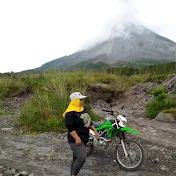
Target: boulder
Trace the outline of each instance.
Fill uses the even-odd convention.
[[[165,81],[164,80],[163,86],[167,86],[168,88],[168,92],[171,93],[175,91],[176,89],[176,75],[174,76],[173,77],[168,79]]]
[[[176,122],[176,114],[170,113],[160,112],[156,117],[155,119],[159,121],[172,122]]]

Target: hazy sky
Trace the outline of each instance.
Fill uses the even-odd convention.
[[[176,9],[175,11],[176,4],[176,0],[0,0],[0,72],[19,71],[38,67],[47,62],[62,56],[71,54],[89,45],[94,41],[103,38],[104,32],[108,30],[108,26],[112,26],[125,21],[131,21],[142,24],[161,35],[166,37],[176,42]]]

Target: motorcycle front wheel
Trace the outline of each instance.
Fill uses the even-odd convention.
[[[119,144],[116,148],[115,154],[117,163],[118,163],[121,169],[128,171],[135,171],[139,169],[142,165],[144,157],[144,152],[142,146],[137,142],[133,140],[129,139],[124,139],[126,140],[123,140],[125,148],[127,153],[127,158],[125,155],[122,143]]]

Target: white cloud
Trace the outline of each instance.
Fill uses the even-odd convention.
[[[175,32],[176,28],[176,23],[174,19],[176,13],[174,10],[176,3],[174,0],[100,0],[54,0],[5,0],[0,0],[0,72],[13,71],[19,71],[38,67],[44,63],[56,58],[73,53],[82,47],[87,41],[92,40],[98,36],[103,36],[103,29],[112,19],[131,20],[141,21],[140,22],[156,32],[169,38],[176,41],[176,36]]]

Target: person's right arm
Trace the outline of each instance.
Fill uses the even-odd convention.
[[[65,119],[65,123],[68,130],[70,134],[75,140],[76,144],[78,144],[78,145],[82,143],[82,142],[76,131],[74,127],[74,116],[73,112],[70,112],[66,114]]]
[[[78,136],[76,131],[75,130],[71,132],[70,131],[70,135],[74,138],[77,145],[81,144],[82,142],[79,136]]]

